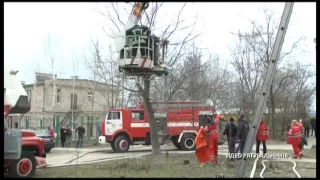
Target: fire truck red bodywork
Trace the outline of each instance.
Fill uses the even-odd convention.
[[[124,136],[122,142],[127,141],[127,145],[141,144],[146,145],[151,145],[149,122],[147,114],[142,103],[139,103],[138,107],[133,109],[110,109],[106,117],[106,120],[102,121],[100,126],[101,131],[101,135],[99,139],[100,143],[104,143],[106,142],[110,143],[113,149],[116,150],[120,142],[116,142],[119,136]],[[201,118],[205,115],[213,115],[214,110],[213,106],[197,106],[198,102],[166,102],[162,108],[155,107],[153,108],[156,121],[157,120],[166,119],[165,134],[169,137],[168,139],[173,141],[176,146],[178,147],[184,133],[188,133],[190,137],[195,135],[199,128],[199,118]],[[188,104],[193,104],[193,107],[187,107]],[[182,103],[186,107],[179,107]],[[166,108],[167,105],[171,105],[173,107]],[[138,114],[138,118],[134,116]]]

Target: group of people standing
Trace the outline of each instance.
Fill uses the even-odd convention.
[[[311,118],[306,118],[303,122],[304,131],[304,135],[307,137],[309,137],[309,135],[312,136],[314,135],[316,138],[316,119],[317,118],[313,117],[310,119]]]
[[[61,146],[63,147],[68,146],[66,147],[70,147],[71,142],[72,132],[69,126],[64,127],[64,126],[60,129],[61,139]],[[78,148],[82,148],[83,140],[85,132],[86,132],[84,127],[83,126],[82,124],[75,129],[75,131],[78,137],[77,138],[76,147]]]
[[[62,126],[60,129],[60,137],[61,147],[70,147],[72,139],[72,131],[68,125],[65,127],[66,126]],[[77,135],[76,147],[78,148],[82,148],[83,141],[84,135],[86,131],[82,124],[75,129],[75,131]],[[55,135],[55,130],[49,126],[48,129],[49,133],[52,137],[56,138]]]
[[[226,136],[227,136],[228,145],[228,149],[230,154],[239,153],[237,152],[243,153],[244,147],[249,131],[249,123],[247,119],[244,115],[241,115],[239,119],[238,120],[238,125],[235,124],[234,119],[233,117],[230,118],[228,123],[225,127],[225,129],[223,133],[222,134]],[[266,141],[269,137],[269,129],[265,121],[262,119],[259,125],[258,130],[256,137],[256,153],[260,153],[260,145],[262,142],[263,148],[263,154],[267,153]],[[235,148],[236,143],[240,143],[239,144],[237,148]],[[229,159],[234,160],[232,157]]]
[[[215,164],[218,163],[218,145],[219,133],[218,129],[219,119],[215,114],[212,119],[206,115],[206,123],[205,127],[201,127],[196,137],[196,151],[195,153],[200,163],[210,162]],[[299,158],[303,157],[303,145],[307,145],[307,142],[304,136],[308,137],[309,133],[310,125],[314,133],[316,138],[316,118],[314,117],[303,122],[300,120],[292,120],[291,126],[289,126],[286,133],[287,137],[287,144],[291,144],[293,149],[293,158]],[[235,119],[231,117],[222,134],[227,136],[228,145],[228,149],[230,154],[239,153],[237,152],[243,153],[244,147],[249,131],[249,122],[245,116],[241,115],[236,126]],[[266,122],[262,119],[258,127],[256,138],[256,153],[260,153],[260,144],[264,145],[263,146],[263,154],[267,154],[267,147],[266,142],[269,138],[269,128]],[[240,143],[236,149],[235,147],[236,143]],[[311,136],[313,135],[311,131]],[[235,158],[230,158],[233,160]]]
[[[71,142],[72,132],[70,128],[68,127],[70,126],[62,126],[60,130],[60,137],[61,147],[70,147]]]

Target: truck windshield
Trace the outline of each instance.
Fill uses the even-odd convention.
[[[107,120],[119,120],[120,118],[120,112],[109,112],[108,115]]]

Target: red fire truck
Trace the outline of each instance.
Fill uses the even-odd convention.
[[[186,102],[152,102],[155,119],[158,125],[159,144],[163,144],[169,140],[171,140],[178,149],[189,151],[195,149],[195,142],[194,142],[196,134],[200,126],[204,125],[205,115],[213,116],[215,109],[213,106],[205,105],[200,102],[194,101],[190,101]],[[101,135],[99,138],[99,144],[109,143],[114,151],[119,152],[125,152],[129,150],[130,145],[151,145],[149,122],[146,111],[142,102],[139,102],[138,107],[134,108],[109,109],[105,120],[101,121]]]

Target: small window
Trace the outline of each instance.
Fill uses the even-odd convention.
[[[107,120],[119,120],[120,118],[120,112],[110,112],[109,111]]]
[[[88,92],[88,96],[87,94],[88,100],[90,102],[92,102],[93,98],[93,93],[92,92]]]
[[[132,120],[144,120],[144,113],[142,112],[132,112]]]
[[[31,90],[27,90],[28,102],[31,103],[31,94],[32,96]]]
[[[77,94],[73,93],[71,95],[71,109],[76,110],[77,110]]]
[[[61,102],[61,89],[57,89],[57,91],[56,102],[59,103]]]

